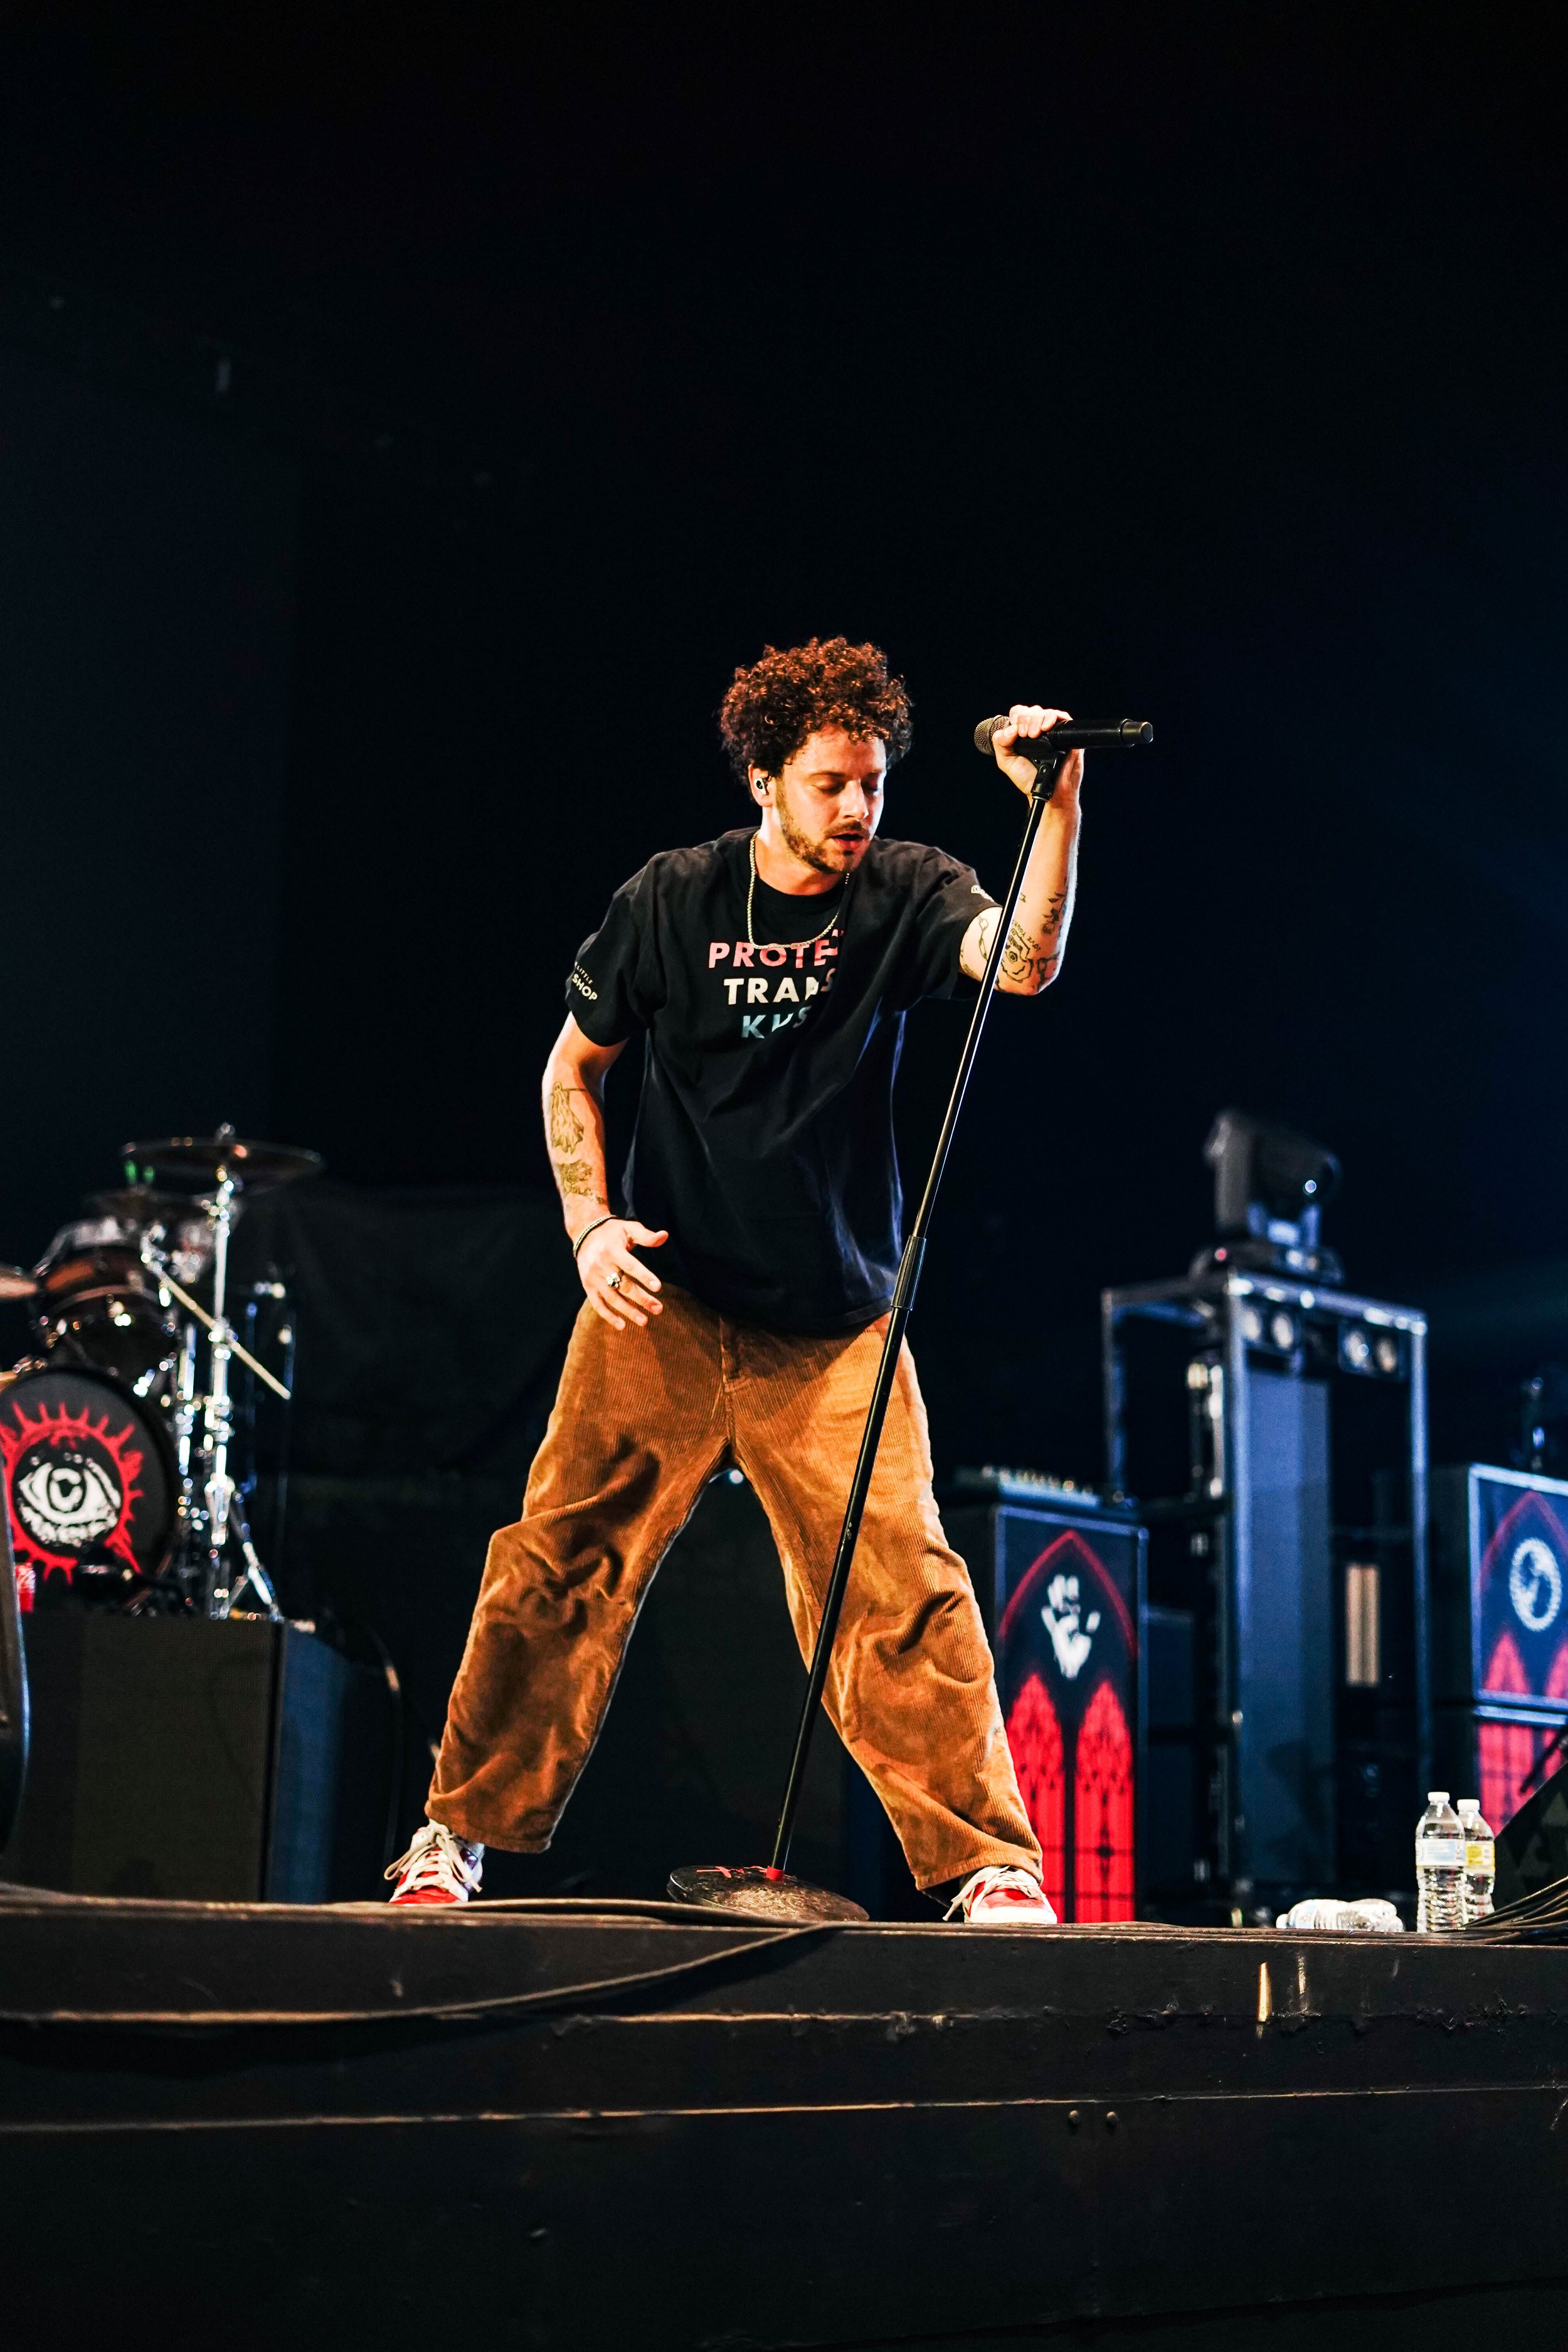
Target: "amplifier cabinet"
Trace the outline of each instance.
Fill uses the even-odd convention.
[[[63,1610],[35,1612],[25,1619],[31,1711],[31,1753],[16,1830],[0,1862],[0,1878],[72,1893],[218,1901],[365,1899],[379,1890],[395,1742],[385,1683],[299,1627],[259,1620],[137,1619]]]
[[[1184,1280],[1103,1293],[1108,1486],[1138,1496],[1150,1534],[1150,1694],[1157,1623],[1173,1639],[1184,1613],[1191,1618],[1188,1780],[1197,1834],[1184,1858],[1176,1834],[1182,1801],[1173,1782],[1163,1812],[1170,1833],[1146,1847],[1141,1892],[1165,1916],[1265,1922],[1303,1895],[1387,1893],[1408,1884],[1411,1832],[1430,1777],[1425,1318],[1417,1310],[1300,1281],[1211,1265]],[[1180,1747],[1175,1723],[1163,1739],[1162,1772]]]
[[[1138,1806],[1142,1750],[1138,1632],[1143,1589],[1144,1530],[1130,1516],[1086,1500],[1083,1506],[1024,1507],[1004,1503],[948,1512],[949,1534],[967,1559],[991,1631],[1003,1716],[1024,1801],[1042,1850],[1045,1890],[1061,1918],[1086,1922],[1129,1919],[1136,1916]]]
[[[1568,1712],[1568,1482],[1492,1465],[1471,1464],[1436,1469],[1431,1477],[1435,1696],[1439,1703]]]

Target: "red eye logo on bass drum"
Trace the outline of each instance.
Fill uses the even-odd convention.
[[[69,1577],[85,1557],[112,1556],[135,1568],[131,1531],[144,1458],[133,1420],[113,1428],[110,1410],[96,1416],[89,1406],[74,1412],[63,1405],[55,1413],[42,1402],[36,1414],[27,1412],[20,1397],[13,1397],[9,1412],[0,1412],[0,1457],[10,1515],[20,1606],[31,1609],[38,1573],[58,1570]]]

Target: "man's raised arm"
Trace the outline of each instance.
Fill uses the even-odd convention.
[[[1064,761],[1034,844],[1015,915],[1005,946],[997,984],[1002,992],[1037,995],[1056,977],[1064,951],[1074,901],[1083,758],[1076,751]],[[993,740],[997,764],[1025,795],[1032,794],[1036,778],[1035,765],[1010,748],[1020,739],[1036,739],[1070,714],[1044,706],[1015,706]],[[966,931],[960,950],[961,968],[973,979],[982,978],[1001,912],[994,907],[978,915]]]

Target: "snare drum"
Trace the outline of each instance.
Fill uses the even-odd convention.
[[[108,1216],[69,1224],[58,1234],[36,1271],[37,1286],[33,1311],[43,1349],[51,1360],[110,1371],[140,1398],[160,1392],[166,1387],[177,1349],[177,1326],[173,1313],[159,1303],[155,1276],[141,1262],[139,1228],[121,1218]]]
[[[177,1477],[163,1408],[138,1402],[113,1378],[89,1369],[52,1361],[22,1366],[0,1388],[0,1473],[9,1516],[20,1606],[30,1611],[43,1581],[57,1578],[100,1599],[126,1599],[169,1561],[176,1522]]]

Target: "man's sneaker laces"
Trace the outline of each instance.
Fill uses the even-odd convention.
[[[397,1882],[390,1900],[394,1904],[463,1904],[479,1891],[484,1847],[459,1839],[442,1823],[427,1821],[418,1831],[406,1853],[385,1870],[384,1877]]]
[[[945,1916],[950,1919],[960,1914],[964,1924],[977,1927],[1047,1926],[1058,1924],[1057,1916],[1036,1878],[1021,1867],[990,1865],[974,1872],[957,1891]]]

